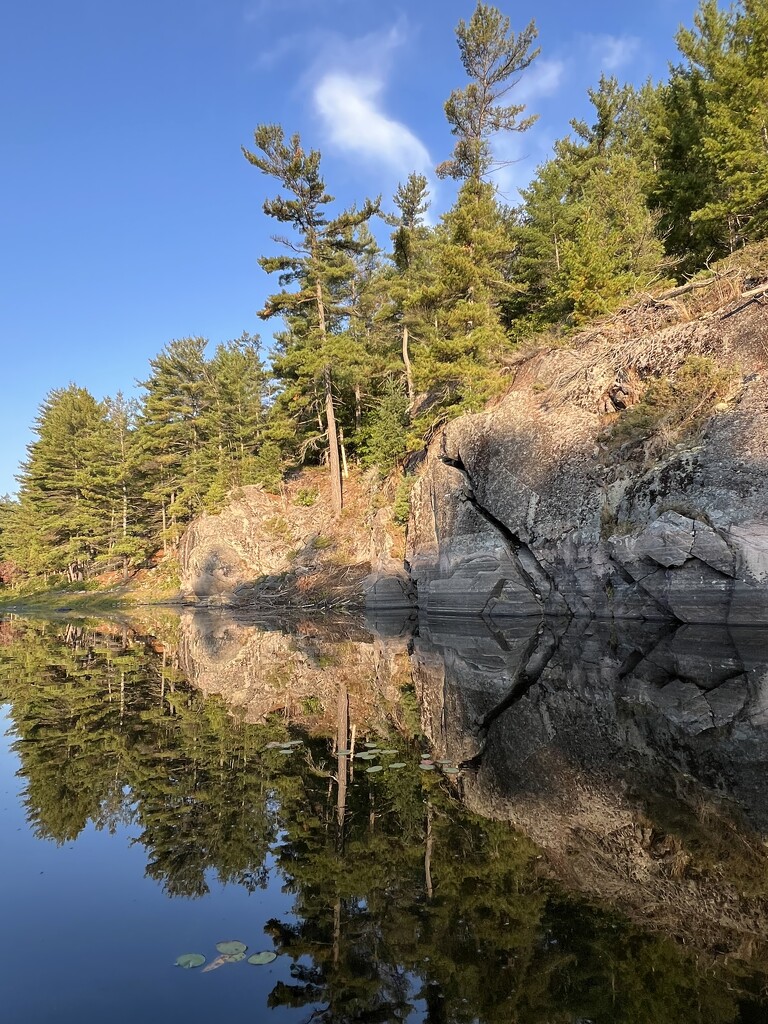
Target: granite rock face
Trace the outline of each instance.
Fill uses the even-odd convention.
[[[539,357],[535,373],[520,371],[509,394],[488,411],[449,422],[431,442],[421,475],[414,486],[406,558],[417,589],[419,610],[428,615],[479,614],[492,621],[512,616],[558,615],[673,620],[689,623],[768,624],[768,382],[759,343],[768,351],[768,309],[761,307],[721,320],[664,329],[650,340],[670,348],[679,366],[692,353],[732,368],[733,383],[729,401],[708,405],[708,414],[676,443],[649,457],[618,451],[607,443],[605,409],[622,378],[654,375],[637,355],[628,370],[606,339],[589,338],[569,352],[553,352]]]

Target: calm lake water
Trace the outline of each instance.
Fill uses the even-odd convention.
[[[134,630],[113,623],[0,621],[0,830],[1,838],[0,1020],[9,1024],[162,1021],[489,1022],[531,1024],[670,1024],[768,1021],[768,637],[760,632],[587,623],[516,623],[499,629],[476,622],[354,624],[337,620],[248,625],[222,615],[195,613]],[[203,965],[184,970],[175,962],[189,953],[206,958]]]

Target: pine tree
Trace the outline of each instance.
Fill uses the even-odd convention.
[[[87,390],[71,384],[67,388],[51,390],[41,406],[33,428],[37,438],[27,447],[27,458],[21,467],[18,511],[13,533],[14,558],[31,573],[66,573],[71,582],[83,580],[105,543],[105,527],[96,497],[99,489],[99,439],[103,425],[104,410]]]
[[[146,481],[145,498],[155,507],[155,532],[162,538],[163,546],[178,541],[181,528],[194,513],[201,510],[207,482],[202,456],[204,439],[201,427],[202,416],[210,398],[210,390],[206,378],[205,354],[206,338],[194,337],[171,341],[150,363],[152,374],[139,385],[146,390],[139,417],[137,442],[140,466]]]
[[[105,413],[99,440],[99,449],[101,469],[98,489],[99,503],[103,519],[110,524],[108,545],[103,557],[108,560],[115,558],[120,559],[124,580],[128,575],[130,567],[144,557],[147,548],[146,537],[147,530],[145,501],[140,497],[141,481],[135,444],[138,412],[138,402],[134,399],[127,399],[119,391],[115,397],[104,400]]]
[[[452,158],[439,166],[437,171],[440,176],[480,182],[499,163],[494,160],[490,141],[498,132],[509,131],[522,132],[536,121],[536,115],[519,119],[525,108],[524,104],[504,104],[500,102],[516,84],[519,73],[529,67],[540,51],[531,47],[538,33],[533,21],[517,36],[510,29],[510,21],[493,6],[479,2],[468,23],[462,19],[456,29],[461,61],[471,81],[465,88],[453,90],[445,105],[445,112],[453,133],[457,138]]]
[[[265,214],[294,229],[294,240],[281,239],[290,254],[260,258],[259,263],[268,273],[279,272],[282,291],[270,296],[261,315],[264,320],[280,314],[289,320],[289,333],[283,336],[284,350],[278,361],[298,379],[302,378],[319,388],[322,395],[333,510],[338,516],[343,503],[335,378],[339,366],[349,362],[347,326],[349,309],[344,296],[337,302],[340,287],[350,280],[353,270],[352,255],[361,252],[364,245],[356,236],[356,231],[378,212],[379,203],[368,201],[359,210],[354,207],[329,220],[326,207],[333,201],[320,174],[320,152],[313,150],[305,155],[298,134],[286,142],[281,126],[263,124],[253,132],[257,153],[242,148],[246,159],[263,173],[276,179],[289,196],[280,195],[264,203]],[[297,284],[297,290],[288,292],[287,285]]]
[[[648,196],[655,182],[655,149],[646,139],[658,105],[657,92],[649,84],[639,91],[602,76],[597,89],[587,91],[595,111],[594,123],[573,120],[573,135],[555,142],[554,157],[539,168],[535,181],[522,193],[524,204],[519,212],[515,269],[526,289],[510,308],[523,318],[518,330],[535,329],[567,318],[573,325],[610,311],[635,291],[647,288],[659,275],[664,252],[657,228],[658,216],[649,211]]]
[[[654,201],[662,212],[662,226],[666,234],[668,251],[677,257],[681,274],[694,271],[714,256],[721,256],[768,233],[768,10],[764,0],[744,0],[728,10],[719,10],[716,0],[703,0],[694,17],[694,27],[678,32],[677,43],[685,62],[674,68],[664,92],[664,120],[661,128],[660,173]]]
[[[393,200],[399,212],[396,229],[392,236],[393,246],[393,270],[385,283],[391,303],[391,314],[399,329],[407,397],[412,404],[415,397],[414,379],[410,355],[410,337],[413,332],[422,333],[424,318],[420,299],[422,289],[429,284],[432,268],[429,245],[431,233],[424,223],[424,217],[429,207],[427,180],[424,175],[412,173],[404,184],[399,185]]]
[[[204,496],[206,508],[216,507],[232,487],[258,482],[258,472],[255,461],[264,428],[267,393],[267,376],[260,354],[259,339],[245,333],[237,340],[218,345],[212,358],[204,364],[206,403],[201,413],[200,426],[203,441],[201,456],[203,467],[203,479],[207,486]]]

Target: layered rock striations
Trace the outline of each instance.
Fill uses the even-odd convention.
[[[620,321],[576,340],[571,348],[537,353],[513,365],[514,380],[508,395],[485,412],[451,421],[432,439],[421,474],[414,487],[406,557],[417,588],[419,609],[429,616],[470,613],[492,619],[546,614],[749,624],[768,620],[768,305],[733,303],[690,324],[658,326],[655,310],[648,311],[651,327],[644,333],[637,310],[631,326]],[[661,423],[620,446],[610,437],[626,407],[637,401],[649,384],[690,365],[691,358],[726,371],[730,381],[726,402],[704,392],[674,436]]]

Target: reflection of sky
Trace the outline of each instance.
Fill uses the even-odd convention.
[[[176,957],[185,952],[200,952],[213,960],[217,941],[237,939],[247,943],[251,952],[272,948],[272,939],[264,934],[264,923],[271,917],[288,918],[293,900],[277,883],[250,896],[242,886],[222,886],[211,871],[206,877],[211,893],[200,899],[167,898],[157,882],[144,877],[147,853],[138,841],[137,827],[118,826],[113,835],[88,825],[75,842],[61,845],[35,839],[27,825],[19,798],[26,780],[14,777],[20,762],[11,748],[9,708],[2,705],[0,752],[0,911],[4,925],[0,931],[0,1017],[8,1024],[87,1024],[103,1019],[111,1024],[183,1020],[185,1024],[222,1019],[227,1011],[241,1013],[245,1005],[258,1017],[277,978],[290,981],[288,957],[282,957],[269,967],[255,968],[245,964],[226,966],[201,978],[199,971],[183,971],[173,967]]]

